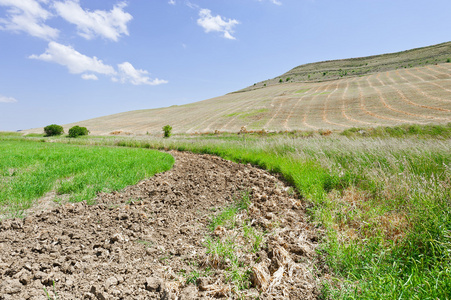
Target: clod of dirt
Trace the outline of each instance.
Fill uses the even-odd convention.
[[[118,192],[107,194],[99,194],[95,205],[89,206],[84,202],[74,204],[68,203],[43,212],[31,214],[24,219],[4,220],[0,222],[0,299],[47,299],[46,291],[51,298],[66,299],[209,299],[215,297],[236,298],[257,296],[261,299],[316,299],[318,294],[315,277],[309,270],[314,269],[317,234],[306,221],[301,200],[287,194],[285,184],[274,176],[252,166],[233,163],[214,156],[173,152],[176,162],[173,169]],[[205,237],[210,234],[208,226],[212,213],[232,203],[232,196],[241,191],[250,191],[251,204],[247,213],[253,225],[268,231],[265,248],[245,258],[254,274],[252,288],[237,293],[220,269],[214,270],[205,279],[199,278],[196,285],[188,284],[186,275],[198,270],[197,265],[206,260]],[[229,234],[225,228],[217,227],[214,233],[220,236]]]

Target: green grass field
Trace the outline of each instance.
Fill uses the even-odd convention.
[[[364,133],[358,128],[339,134],[324,136],[314,133],[304,135],[300,133],[275,135],[177,136],[167,139],[144,137],[95,137],[73,140],[59,138],[43,140],[96,145],[104,145],[139,148],[171,149],[214,154],[237,162],[254,164],[273,172],[281,173],[299,192],[308,203],[312,222],[325,231],[319,250],[332,272],[323,278],[322,295],[324,299],[451,299],[451,140],[449,136],[449,124],[436,127],[424,126],[415,127],[381,128]]]
[[[258,165],[270,171],[281,173],[291,182],[310,205],[309,211],[313,222],[326,231],[320,249],[333,273],[323,280],[323,297],[330,299],[451,299],[451,197],[451,141],[448,136],[448,124],[440,127],[422,127],[380,128],[367,137],[361,134],[351,137],[340,135],[322,136],[313,134],[311,138],[302,138],[294,134],[261,136],[257,135],[237,136],[176,137],[169,139],[143,138],[93,138],[78,142],[93,144],[110,144],[120,146],[171,149],[214,154],[234,161]]]
[[[75,146],[55,143],[45,143],[20,139],[0,139],[0,151],[1,155],[0,166],[0,215],[7,215],[20,216],[24,210],[31,207],[36,199],[40,198],[50,191],[55,191],[58,196],[65,196],[70,201],[79,201],[86,200],[90,203],[99,191],[108,192],[121,189],[126,186],[135,184],[140,180],[171,168],[174,159],[168,154],[146,149],[130,149],[106,147]]]

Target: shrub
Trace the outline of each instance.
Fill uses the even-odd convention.
[[[52,125],[49,125],[44,128],[44,133],[45,131],[46,136],[55,136],[60,135],[64,133],[63,127],[59,125],[54,124],[50,124]]]
[[[289,77],[287,77],[286,79],[287,83],[291,78]]]
[[[281,79],[280,78],[279,83],[282,83],[284,81]]]
[[[449,63],[451,62],[451,59],[449,57],[446,62]]]
[[[169,125],[165,125],[162,129],[164,133],[164,137],[167,138],[168,138],[172,135],[171,130],[172,132],[172,127]]]
[[[69,137],[75,138],[79,136],[88,135],[89,133],[89,132],[86,127],[81,127],[77,125],[69,129],[68,134],[69,132]]]

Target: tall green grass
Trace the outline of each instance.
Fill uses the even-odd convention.
[[[2,210],[8,209],[11,213],[17,213],[32,206],[33,201],[43,196],[50,191],[54,190],[59,195],[66,195],[70,201],[92,200],[99,191],[108,192],[121,189],[128,185],[132,185],[145,178],[170,169],[174,161],[172,157],[168,154],[152,150],[103,147],[76,146],[53,143],[42,143],[23,139],[19,140],[0,139],[0,206]]]

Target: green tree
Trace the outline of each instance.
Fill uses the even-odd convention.
[[[172,132],[172,127],[169,125],[165,125],[162,129],[164,133],[164,137],[167,138],[168,138],[172,135],[171,130]]]
[[[69,129],[69,132],[68,130],[69,137],[75,138],[79,136],[88,135],[89,133],[89,132],[86,127],[81,127],[77,125]]]
[[[55,136],[60,135],[64,133],[63,127],[59,125],[55,124],[52,124],[45,127],[44,126],[44,131],[46,135],[47,136]]]

